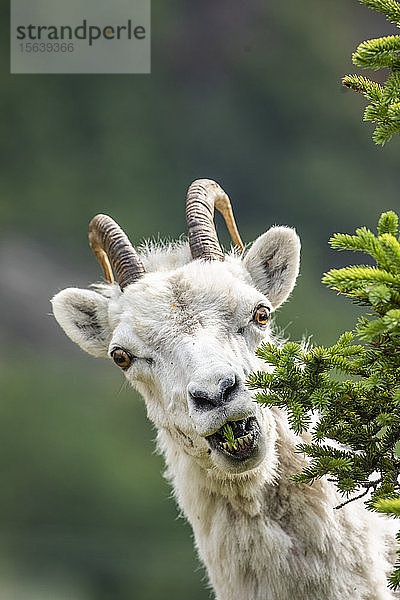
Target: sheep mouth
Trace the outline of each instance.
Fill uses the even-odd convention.
[[[219,451],[231,457],[241,460],[245,460],[251,456],[258,440],[260,436],[260,427],[255,417],[250,417],[246,419],[234,421],[229,421],[216,432],[206,438],[211,448]],[[223,431],[226,425],[229,425],[231,433],[229,442]]]

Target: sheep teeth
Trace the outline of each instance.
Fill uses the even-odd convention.
[[[231,451],[235,448],[232,445],[227,442],[222,442],[222,446],[225,450],[230,451]]]
[[[253,434],[251,433],[247,435],[237,439],[237,442],[241,445],[239,446],[243,447],[251,443],[253,439]]]
[[[253,443],[254,437],[254,433],[250,433],[245,436],[235,439],[235,443],[233,446],[229,441],[220,442],[220,446],[226,451],[231,453],[239,449],[245,449]]]

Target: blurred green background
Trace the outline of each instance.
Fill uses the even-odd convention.
[[[118,370],[84,354],[66,338],[50,315],[49,297],[70,284],[85,286],[101,277],[87,244],[87,223],[96,212],[110,213],[124,228],[135,243],[147,237],[177,237],[185,232],[184,201],[186,188],[195,177],[216,178],[231,196],[243,239],[248,243],[274,223],[296,226],[303,243],[301,275],[291,301],[278,312],[276,322],[293,340],[311,334],[315,343],[331,344],[342,330],[353,326],[356,310],[320,284],[321,272],[357,258],[331,251],[326,242],[334,231],[348,232],[363,224],[374,228],[382,209],[399,209],[399,139],[380,149],[371,142],[371,127],[361,124],[363,99],[340,86],[340,76],[353,71],[350,54],[361,40],[395,32],[382,16],[357,5],[356,0],[277,2],[230,0],[152,2],[152,74],[148,76],[9,76],[8,3],[1,0],[2,32],[1,154],[0,327],[0,598],[6,600],[151,600],[161,598],[208,599],[204,573],[196,558],[190,529],[179,516],[168,485],[162,478],[163,460],[154,453],[154,431],[146,420],[142,400],[125,385]],[[221,240],[229,240],[221,226]]]

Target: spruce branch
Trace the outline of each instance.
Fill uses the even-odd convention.
[[[375,507],[377,511],[388,515],[389,516],[395,516],[400,517],[400,498],[379,498],[375,503]]]
[[[371,121],[375,122],[386,121],[388,120],[389,107],[387,105],[380,103],[382,104],[374,104],[368,105],[365,109],[363,117],[363,121]]]
[[[368,292],[368,285],[376,283],[384,283],[392,286],[396,289],[400,289],[400,278],[385,270],[377,267],[361,266],[352,266],[341,269],[333,269],[323,275],[322,282],[340,292],[352,295],[359,295],[360,286]]]
[[[400,51],[400,35],[394,35],[381,38],[376,38],[362,42],[352,56],[352,61],[354,65],[363,68],[371,68],[375,70],[385,67],[390,68],[394,70],[400,68],[400,59],[397,53]]]
[[[398,216],[392,211],[388,211],[383,213],[380,218],[378,224],[378,234],[382,235],[386,233],[389,233],[395,237],[397,236],[398,232]],[[400,78],[399,81],[400,84]]]
[[[389,233],[383,233],[378,239],[380,246],[382,250],[385,255],[386,262],[391,272],[396,275],[400,275],[400,244],[396,237]]]
[[[358,67],[376,70],[387,67],[391,72],[385,84],[381,85],[357,74],[343,76],[342,81],[343,85],[365,95],[363,96],[372,103],[365,108],[363,120],[375,122],[376,126],[372,137],[376,144],[383,145],[394,135],[400,132],[400,35],[393,35],[384,37],[372,39],[362,42],[357,48],[352,57],[353,64]],[[400,26],[400,3],[395,0],[359,0],[362,4],[385,15],[390,22]]]
[[[376,144],[383,145],[392,138],[392,136],[399,133],[399,127],[398,123],[394,122],[395,123],[385,123],[377,127],[374,132],[372,137]]]
[[[391,101],[397,102],[400,98],[400,71],[393,71],[387,80],[382,90],[382,98],[383,102],[388,103],[393,102]]]
[[[292,343],[279,347],[271,343],[262,344],[257,355],[269,364],[271,372],[252,373],[249,379],[249,386],[256,391],[255,399],[263,405],[280,407],[286,411],[290,427],[300,436],[308,430],[307,443],[302,437],[296,451],[304,456],[304,469],[291,477],[298,484],[311,484],[317,479],[328,476],[345,498],[338,508],[366,496],[366,506],[371,510],[380,510],[395,516],[400,516],[400,244],[398,237],[398,217],[392,210],[380,216],[376,234],[364,227],[357,228],[353,235],[336,233],[330,240],[330,245],[337,250],[361,251],[373,257],[377,265],[353,265],[340,269],[332,269],[322,277],[326,285],[366,307],[366,315],[359,318],[352,332],[344,332],[333,346],[308,348]],[[400,560],[390,578],[390,585],[395,589],[400,583]],[[310,427],[312,415],[316,416],[316,423]]]
[[[379,83],[371,81],[364,77],[360,75],[345,75],[342,80],[343,85],[358,92],[363,94],[369,100],[376,102],[382,102],[384,97],[383,94],[383,87]]]
[[[352,497],[348,499],[340,504],[334,507],[336,511],[342,508],[348,504],[356,500],[358,500],[364,497],[368,494],[369,490],[369,487],[367,487],[362,493],[354,497]]]
[[[362,4],[385,15],[390,22],[396,24],[400,23],[400,3],[395,0],[359,0],[361,4]]]

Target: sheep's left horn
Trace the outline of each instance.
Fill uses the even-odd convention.
[[[190,186],[187,193],[186,214],[190,247],[193,259],[202,258],[213,260],[224,260],[224,256],[217,237],[214,222],[214,206],[222,213],[234,244],[239,250],[243,251],[244,247],[236,226],[230,201],[228,196],[216,182],[208,179],[200,179],[193,182]]]
[[[128,285],[136,281],[146,272],[143,264],[128,238],[116,222],[107,215],[98,214],[91,221],[89,225],[89,242],[96,258],[102,267],[106,280],[110,283],[114,283],[113,270],[114,269],[121,292]]]

